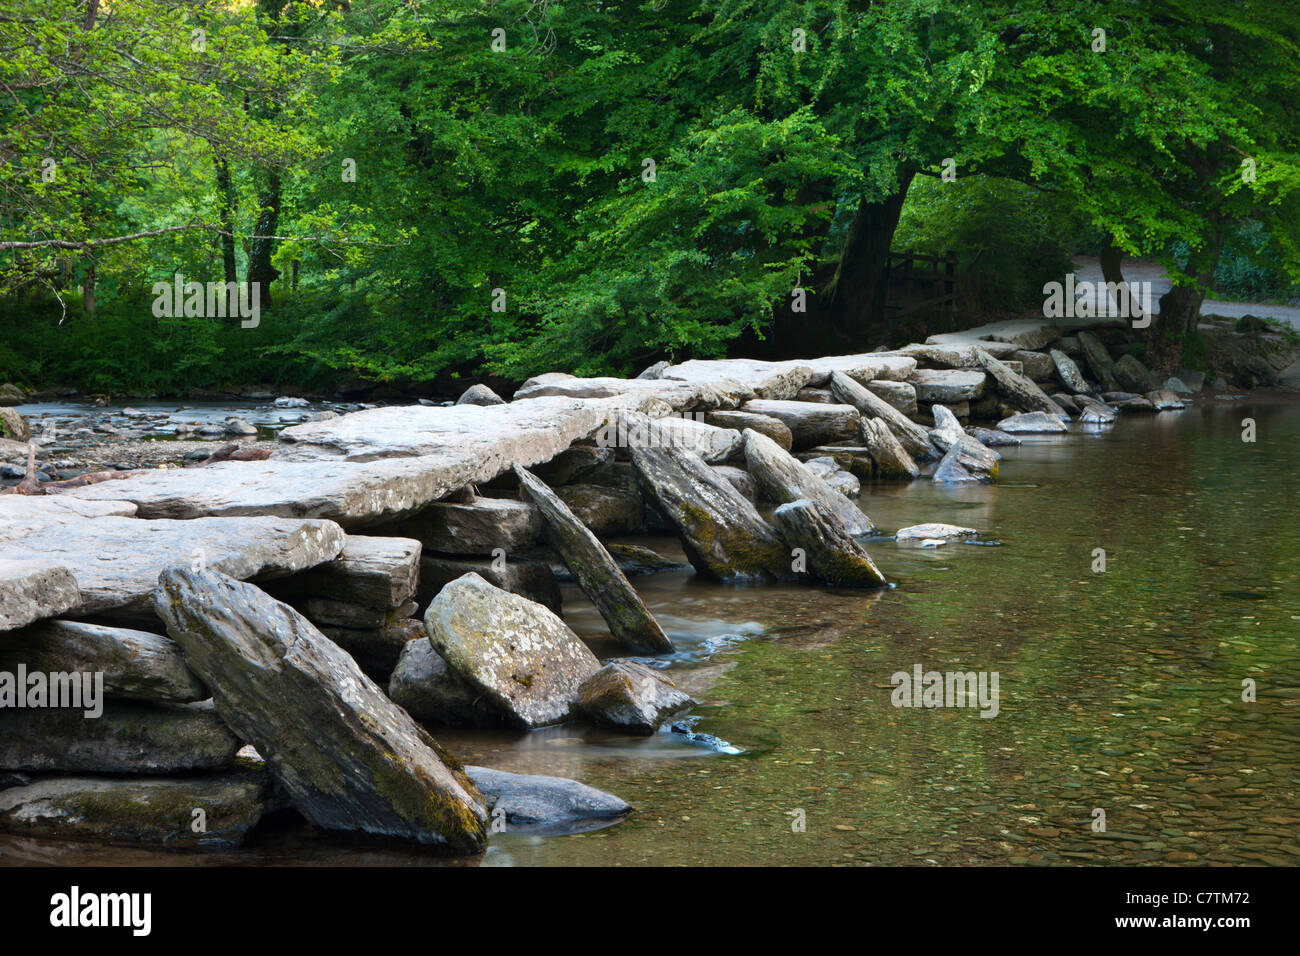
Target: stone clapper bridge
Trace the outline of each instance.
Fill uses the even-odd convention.
[[[0,706],[6,673],[103,672],[106,703],[97,721],[68,709],[0,707],[0,830],[60,838],[96,838],[177,846],[238,846],[268,808],[289,805],[322,829],[359,831],[466,853],[481,852],[491,831],[567,832],[616,820],[631,809],[622,800],[572,781],[463,766],[432,739],[424,725],[536,727],[581,718],[631,734],[648,734],[694,702],[657,671],[625,659],[602,664],[562,620],[553,563],[563,562],[630,655],[669,653],[671,642],[625,576],[659,556],[600,540],[648,531],[674,531],[696,572],[718,580],[801,580],[842,587],[878,587],[886,583],[861,541],[876,528],[854,501],[862,480],[912,480],[932,461],[934,481],[991,481],[1000,457],[989,445],[1017,443],[1009,431],[1065,431],[1067,419],[1114,421],[1114,411],[1062,351],[1039,352],[1069,329],[1030,321],[992,326],[889,352],[778,362],[731,360],[661,363],[632,380],[547,374],[527,381],[508,404],[478,385],[455,406],[380,407],[286,429],[269,459],[157,470],[47,495],[0,495]],[[935,545],[975,530],[937,524],[900,531],[897,539]],[[1158,396],[1118,398],[1122,410],[1154,410]],[[979,413],[1002,427],[966,431],[959,420]],[[1080,355],[1102,380],[1104,347]],[[1055,379],[1067,390],[1050,398],[1037,383]],[[777,506],[769,523],[757,509],[760,498]],[[609,436],[639,436],[612,448]]]

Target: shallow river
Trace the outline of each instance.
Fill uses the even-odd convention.
[[[485,857],[449,862],[424,853],[320,840],[289,826],[265,834],[253,850],[193,856],[0,838],[0,862],[122,863],[655,864],[1130,864],[1166,862],[1300,864],[1300,527],[1296,479],[1300,456],[1300,405],[1252,400],[1153,416],[1124,416],[1111,430],[1029,439],[1018,449],[1005,449],[1000,484],[952,489],[928,482],[867,488],[861,504],[883,530],[937,520],[979,528],[1000,547],[952,544],[932,549],[880,540],[871,549],[895,588],[872,594],[818,588],[721,588],[672,571],[634,579],[681,649],[667,672],[701,701],[694,730],[726,740],[731,748],[708,747],[668,732],[637,740],[574,726],[530,733],[439,732],[439,738],[469,763],[573,777],[627,799],[637,810],[617,826],[559,838],[496,834]],[[999,713],[984,719],[977,708],[892,707],[892,673],[922,670],[998,672]],[[566,588],[566,618],[585,637],[602,631],[594,611],[573,588]],[[1255,418],[1258,441],[1242,442],[1242,419]],[[673,541],[637,540],[680,557]],[[1242,701],[1245,679],[1257,686],[1257,701]],[[1098,547],[1105,550],[1106,571],[1093,571]],[[601,657],[618,653],[592,640]]]

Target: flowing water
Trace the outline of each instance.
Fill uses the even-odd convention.
[[[1114,428],[1027,439],[1019,449],[1006,449],[998,485],[954,488],[925,482],[867,487],[860,503],[883,530],[936,520],[979,528],[998,547],[949,544],[935,549],[880,540],[870,547],[895,587],[875,594],[804,587],[724,588],[672,570],[634,579],[679,646],[666,671],[699,700],[689,737],[669,731],[638,739],[573,725],[530,733],[438,732],[439,738],[468,763],[575,778],[628,799],[637,810],[618,825],[566,837],[497,834],[481,859],[448,861],[402,848],[362,846],[304,835],[302,827],[267,833],[243,852],[193,856],[0,838],[0,862],[122,863],[653,864],[1300,864],[1300,519],[1296,515],[1300,404],[1257,398],[1152,416],[1123,416]],[[922,670],[998,672],[998,713],[986,719],[976,707],[904,708],[891,705],[892,674]],[[565,616],[602,657],[615,655],[591,606],[568,587]],[[1255,419],[1258,441],[1242,442],[1243,418]],[[673,541],[637,541],[680,557]],[[1257,700],[1243,701],[1243,681],[1255,683]]]

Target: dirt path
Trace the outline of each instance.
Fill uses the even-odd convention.
[[[1218,315],[1235,318],[1247,315],[1272,318],[1288,323],[1300,331],[1300,307],[1206,299],[1201,308],[1201,315]],[[1171,288],[1172,283],[1164,274],[1163,267],[1152,261],[1125,259],[1122,266],[1124,279],[1129,282],[1151,282],[1153,311],[1158,312],[1158,297]],[[1074,260],[1076,269],[1076,276],[1079,281],[1099,282],[1104,280],[1097,256],[1076,256]]]

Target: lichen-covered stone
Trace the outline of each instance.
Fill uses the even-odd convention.
[[[108,700],[99,717],[86,717],[84,709],[62,708],[22,709],[0,708],[0,770],[13,770],[72,773],[161,773],[228,768],[241,744],[208,704],[164,704]]]
[[[242,845],[265,811],[266,777],[255,773],[243,772],[222,775],[167,777],[66,777],[48,778],[0,792],[0,830],[27,837],[137,844],[166,849],[233,848]]]
[[[577,704],[577,688],[599,668],[599,662],[562,620],[540,605],[495,587],[471,572],[444,587],[428,608],[424,619],[434,648],[458,677],[482,693],[487,702],[501,713],[504,720],[518,727],[531,728],[562,722],[572,716]]]

